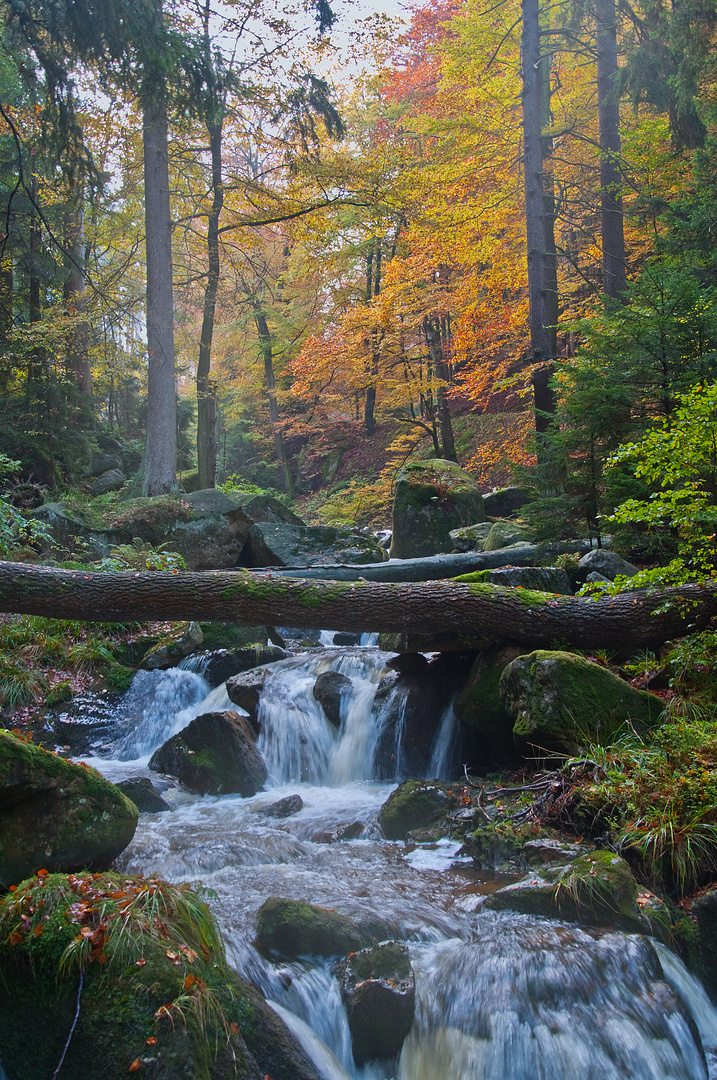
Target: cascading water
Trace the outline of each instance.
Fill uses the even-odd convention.
[[[429,851],[382,840],[376,816],[394,785],[372,781],[374,753],[388,716],[400,716],[395,688],[379,703],[375,696],[387,657],[374,649],[327,651],[271,665],[260,703],[260,746],[270,772],[267,790],[247,800],[234,796],[200,798],[174,789],[164,793],[174,808],[168,813],[142,816],[135,840],[120,859],[123,871],[161,874],[172,880],[199,878],[219,896],[217,908],[232,963],[274,1004],[327,1080],[443,1080],[716,1080],[717,1015],[697,982],[669,951],[640,936],[583,929],[556,921],[480,910],[481,896],[506,882],[454,860],[458,845],[446,842]],[[272,895],[304,900],[352,914],[371,912],[389,921],[396,936],[408,942],[416,975],[417,1015],[396,1067],[373,1062],[359,1070],[353,1062],[348,1024],[337,981],[328,962],[272,962],[258,953],[253,943],[256,911]],[[137,713],[144,727],[131,744],[127,733],[120,753],[135,747],[140,762],[93,761],[113,778],[135,772],[161,740],[199,713],[232,707],[222,686],[200,702],[185,702],[186,685],[176,677],[179,699],[173,706],[167,679],[164,696],[165,715],[144,708]],[[328,722],[312,691],[317,676],[328,669],[348,677],[351,685],[343,695],[339,730]],[[455,741],[455,719],[449,707],[440,720],[428,772],[446,775]],[[279,821],[263,813],[272,802],[299,792],[305,805],[298,813]],[[346,824],[358,824],[352,841],[336,841]],[[394,752],[400,773],[400,731]]]

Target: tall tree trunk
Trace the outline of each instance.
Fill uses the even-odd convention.
[[[530,315],[530,346],[532,362],[536,367],[533,377],[536,431],[541,434],[548,430],[556,405],[555,396],[550,385],[551,363],[557,352],[557,321],[558,309],[556,256],[554,236],[555,205],[551,184],[545,181],[548,148],[542,134],[549,110],[549,58],[541,55],[539,0],[522,0],[523,23],[522,34],[522,96],[524,151],[523,157],[525,194],[528,279]]]
[[[265,624],[312,627],[359,632],[366,629],[422,635],[446,635],[472,643],[473,648],[512,640],[532,648],[550,645],[557,639],[580,648],[596,648],[608,641],[615,649],[652,647],[701,628],[717,615],[717,585],[689,585],[660,592],[637,591],[594,599],[577,597],[536,595],[536,603],[530,603],[530,593],[517,598],[515,589],[449,581],[386,585],[373,582],[310,581],[247,571],[174,574],[158,571],[127,574],[61,570],[0,561],[0,611],[94,621],[203,619],[236,621],[249,625]]]
[[[436,377],[441,381],[437,388],[436,395],[435,418],[439,426],[442,446],[440,452],[441,456],[448,460],[457,461],[447,393],[447,385],[450,380],[448,364],[445,358],[444,349],[445,344],[442,328],[442,322],[439,318],[433,319],[426,317],[424,321],[424,333],[428,347],[431,363]]]
[[[211,353],[220,270],[219,233],[219,220],[224,201],[222,169],[222,134],[223,122],[220,118],[216,123],[208,126],[210,141],[213,201],[208,220],[207,240],[208,260],[208,275],[204,298],[204,307],[200,341],[197,374],[198,423],[197,429],[198,479],[200,489],[214,488],[216,480],[217,436],[217,407],[215,382],[210,377]]]
[[[74,196],[66,211],[64,226],[66,247],[68,254],[67,275],[64,286],[64,300],[69,311],[76,315],[81,315],[85,308],[84,247],[84,223],[80,196]],[[71,331],[68,339],[66,364],[68,377],[81,392],[89,396],[92,391],[91,369],[89,353],[89,326],[86,319],[80,318]]]
[[[171,224],[168,158],[168,130],[165,93],[154,80],[142,100],[143,118],[147,295],[148,384],[148,408],[146,442],[142,470],[142,494],[147,495],[162,495],[177,489],[176,473],[177,453],[175,365],[174,355]]]
[[[254,316],[263,360],[269,404],[270,420],[273,430],[276,459],[281,468],[284,488],[287,495],[292,495],[292,480],[280,425],[278,411],[273,364],[273,352],[271,335],[265,313],[258,307],[254,312]]]
[[[625,250],[620,161],[621,149],[619,99],[615,86],[615,80],[618,69],[617,38],[617,20],[615,0],[596,0],[597,80],[600,153],[601,215],[603,284],[604,294],[613,299],[624,299],[626,284]]]
[[[369,366],[369,374],[371,381],[367,387],[364,411],[364,426],[367,436],[372,437],[375,428],[376,381],[379,370],[380,348],[383,337],[383,331],[373,329],[370,336],[371,360]],[[380,238],[377,236],[367,258],[367,291],[366,298],[367,304],[380,294],[381,282],[381,267],[382,251]]]

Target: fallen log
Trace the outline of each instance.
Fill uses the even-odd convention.
[[[287,567],[266,568],[288,577],[307,579],[327,579],[345,581],[414,582],[449,579],[463,574],[507,566],[524,566],[544,565],[563,554],[586,554],[594,546],[589,539],[559,542],[521,545],[488,552],[474,552],[436,555],[411,559],[394,559],[383,563],[326,565],[307,567]]]
[[[547,648],[557,641],[582,648],[635,649],[650,647],[704,627],[717,613],[717,581],[658,592],[637,590],[595,599],[555,595],[473,582],[447,581],[410,584],[292,580],[275,574],[241,571],[108,573],[58,569],[36,565],[0,562],[0,611],[88,621],[217,620],[361,632],[368,628],[374,631],[428,636],[450,635],[475,648],[507,641]]]

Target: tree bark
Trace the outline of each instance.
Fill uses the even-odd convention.
[[[429,635],[448,634],[466,639],[475,648],[512,640],[531,648],[551,645],[556,639],[581,648],[634,649],[658,646],[665,641],[703,628],[717,613],[717,583],[690,586],[658,592],[635,591],[594,600],[454,581],[391,585],[368,582],[345,583],[283,579],[269,573],[211,571],[202,573],[93,573],[2,562],[0,566],[0,611],[93,621],[202,619],[239,621],[249,624],[291,625],[358,632],[365,630]]]
[[[82,271],[84,263],[84,226],[81,199],[80,195],[74,195],[65,214],[65,241],[69,255],[66,280],[64,287],[64,298],[67,306],[73,314],[81,314],[85,308],[85,281]],[[86,319],[79,319],[70,332],[67,345],[67,374],[78,389],[84,394],[89,396],[92,392],[92,381],[89,351],[89,325]]]
[[[620,165],[621,143],[619,121],[619,99],[614,84],[618,69],[617,36],[617,17],[615,0],[596,0],[597,77],[600,157],[601,215],[603,284],[604,294],[613,299],[624,299],[626,284],[625,249]]]
[[[177,454],[175,366],[174,354],[171,223],[168,159],[168,130],[165,94],[155,80],[142,101],[143,116],[147,297],[148,379],[148,403],[147,430],[143,463],[142,494],[151,496],[169,493],[177,489],[176,472]]]
[[[198,402],[197,421],[198,482],[200,490],[214,487],[216,479],[217,443],[217,407],[215,382],[210,378],[211,353],[220,268],[219,235],[219,221],[224,201],[222,169],[222,132],[223,124],[220,119],[217,123],[208,125],[211,157],[213,202],[208,218],[207,239],[208,261],[208,275],[204,298],[204,305],[197,372],[197,398]]]
[[[524,149],[523,157],[524,173],[530,333],[530,346],[532,362],[536,367],[533,378],[536,432],[543,433],[548,430],[556,406],[555,395],[550,385],[551,363],[557,351],[557,321],[558,311],[556,255],[554,233],[555,208],[552,186],[545,181],[545,162],[548,155],[546,143],[542,133],[548,121],[550,94],[548,57],[541,55],[539,0],[523,0],[522,57],[522,98]]]
[[[273,364],[273,352],[271,335],[265,313],[261,308],[257,307],[254,312],[255,323],[259,339],[260,348],[264,363],[265,377],[269,403],[270,420],[274,436],[275,454],[278,463],[281,469],[284,488],[287,495],[292,495],[292,485],[291,474],[279,420]]]

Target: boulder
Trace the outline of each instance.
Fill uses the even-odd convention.
[[[475,764],[482,768],[501,767],[512,762],[517,757],[513,736],[514,718],[503,705],[499,691],[501,676],[507,665],[524,651],[518,646],[504,646],[483,651],[476,657],[464,686],[454,700],[453,708],[460,721],[475,734]]]
[[[603,548],[595,548],[581,557],[578,566],[578,580],[585,581],[591,573],[598,573],[611,582],[618,576],[632,577],[638,573],[638,568],[622,558],[613,551]]]
[[[245,797],[252,796],[262,789],[267,777],[266,767],[256,747],[254,735],[246,719],[234,711],[203,714],[193,720],[189,725],[158,748],[149,760],[149,769],[176,777],[186,788],[197,793],[215,795],[237,793]]]
[[[339,978],[341,993],[346,1009],[355,1063],[360,1067],[371,1060],[396,1058],[412,1026],[415,1010],[415,981],[408,950],[405,945],[392,941],[388,941],[355,953],[346,959],[340,967]]]
[[[387,922],[371,915],[354,918],[341,914],[334,910],[316,906],[300,901],[270,896],[262,905],[257,916],[257,939],[262,947],[289,956],[315,955],[326,956],[340,956],[367,947],[392,936],[392,928]]]
[[[360,644],[361,635],[359,634],[346,632],[335,632],[333,640],[333,644],[337,646],[355,646]]]
[[[511,516],[531,501],[530,496],[517,486],[504,487],[483,495],[486,512],[489,516],[502,518]]]
[[[116,785],[135,805],[140,813],[155,813],[169,811],[171,807],[156,789],[148,777],[132,777],[121,781]]]
[[[695,969],[713,998],[717,997],[717,886],[712,884],[681,903],[691,921],[691,929],[696,928],[697,934],[691,933],[692,940],[689,958],[691,967]]]
[[[519,881],[496,891],[484,900],[483,907],[493,911],[510,910],[525,914],[582,922],[592,925],[617,925],[627,931],[650,932],[637,904],[638,885],[625,861],[611,851],[601,850],[584,855],[565,866],[550,868],[544,867]]]
[[[536,752],[572,755],[591,742],[607,745],[623,731],[629,729],[644,731],[656,722],[665,704],[653,694],[635,690],[609,671],[575,654],[539,650],[515,659],[506,668],[500,680],[500,697],[505,710],[515,718],[513,733],[516,745],[521,752],[534,756]]]
[[[530,541],[530,531],[525,527],[510,521],[495,521],[492,526],[483,544],[483,550],[487,552],[498,550],[521,543]]]
[[[107,556],[112,545],[112,539],[100,529],[90,528],[66,502],[44,503],[33,512],[31,517],[46,526],[52,539],[48,541],[40,540],[43,552],[51,552],[55,554],[73,553],[82,550],[83,558],[99,559]]]
[[[407,780],[402,783],[389,797],[380,809],[378,822],[388,840],[405,840],[409,832],[437,825],[457,803],[457,799],[450,790],[450,786],[437,781]]]
[[[242,561],[245,566],[256,568],[274,566],[305,567],[346,563],[356,565],[385,561],[387,553],[371,539],[357,532],[328,526],[310,526],[281,523],[256,523],[249,531],[245,552]]]
[[[288,658],[291,654],[278,646],[269,644],[263,645],[258,644],[249,648],[220,649],[205,655],[205,660],[200,673],[213,688],[235,676],[260,666],[269,664]]]
[[[452,545],[451,551],[466,552],[483,549],[483,544],[492,527],[492,522],[486,522],[453,529],[449,533]]]
[[[319,1074],[286,1026],[258,992],[227,966],[219,933],[202,899],[186,887],[117,874],[60,876],[51,874],[23,882],[16,892],[0,900],[0,920],[23,929],[0,941],[0,1019],[1,1075],[9,1080],[45,1080],[57,1073],[65,1080],[117,1080],[135,1073],[152,1080],[266,1080],[319,1080]],[[82,991],[78,996],[78,965],[70,962],[58,969],[58,959],[83,932],[93,936],[85,942]],[[117,953],[100,954],[103,942],[118,939],[126,925],[129,929],[120,945],[123,963],[112,962]],[[143,919],[148,893],[162,908],[162,919]],[[117,912],[122,899],[139,900],[139,914]]]
[[[191,622],[187,624],[181,624],[144,655],[140,666],[146,670],[165,670],[178,665],[184,659],[196,651],[203,644],[203,634],[198,622]]]
[[[67,761],[8,733],[0,730],[0,892],[42,868],[51,871],[71,872],[87,867],[103,870],[124,850],[133,838],[138,818],[137,808],[125,795],[93,769]]]
[[[303,808],[304,804],[302,797],[298,794],[294,794],[283,798],[263,808],[261,812],[267,816],[282,819],[293,815],[299,812]]]
[[[183,494],[182,499],[192,510],[191,520],[180,520],[174,523],[171,532],[165,539],[171,542],[171,548],[183,555],[188,570],[226,569],[236,566],[241,558],[245,542],[253,522],[239,499],[225,494],[217,489],[207,489]]]
[[[317,678],[313,690],[313,695],[322,707],[327,718],[334,727],[339,728],[341,721],[341,704],[343,696],[351,686],[351,680],[346,676],[336,671],[327,671],[322,673]]]
[[[257,727],[257,715],[260,698],[266,678],[269,673],[267,667],[258,667],[232,677],[226,681],[226,690],[231,701],[247,713],[254,726]]]
[[[485,521],[486,515],[479,486],[472,477],[455,463],[444,459],[426,461],[411,461],[404,466],[396,480],[393,508],[393,528],[390,552],[391,558],[415,558],[453,550],[451,530]]]
[[[245,648],[268,644],[270,640],[276,644],[282,644],[276,640],[276,630],[263,626],[249,626],[238,623],[219,621],[199,622],[204,637],[203,644],[205,650],[210,651],[224,649]]]
[[[122,466],[122,457],[117,453],[99,453],[93,455],[84,475],[89,478],[94,478],[99,477],[108,472],[114,470],[121,470]]]
[[[121,468],[114,468],[99,476],[94,482],[90,489],[91,496],[96,497],[106,494],[112,491],[120,490],[124,485],[126,481],[126,477]]]
[[[484,580],[488,583],[508,587],[514,587],[565,595],[572,595],[573,591],[569,577],[564,569],[553,567],[518,567],[509,566],[481,572]]]
[[[93,753],[101,753],[103,748],[114,741],[121,732],[122,722],[116,707],[117,701],[116,696],[92,692],[88,691],[73,698],[67,711],[60,714],[53,723],[53,729],[57,746],[75,756],[85,755]]]

